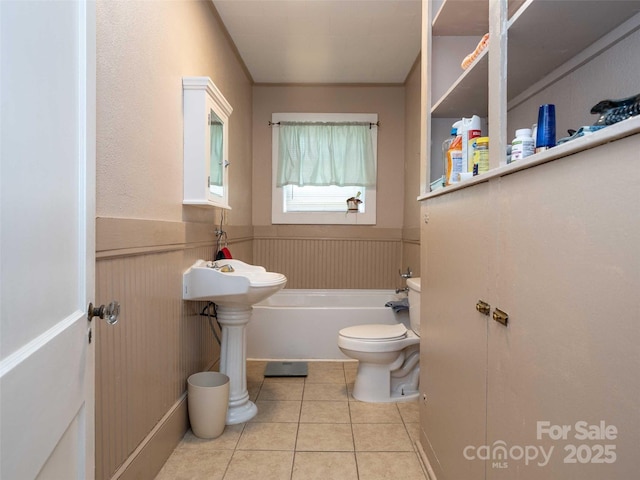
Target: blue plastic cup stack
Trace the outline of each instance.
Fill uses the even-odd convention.
[[[539,107],[538,121],[537,126],[536,149],[536,153],[552,148],[556,145],[556,128],[555,105],[551,104],[544,104]]]

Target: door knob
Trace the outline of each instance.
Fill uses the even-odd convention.
[[[117,301],[113,301],[105,306],[104,304],[99,307],[94,307],[91,302],[88,307],[87,317],[88,321],[92,321],[93,317],[98,317],[102,319],[106,320],[109,325],[113,325],[117,323],[119,319],[120,309],[120,305]]]

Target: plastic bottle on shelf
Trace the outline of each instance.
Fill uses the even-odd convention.
[[[470,118],[462,118],[461,122],[462,140],[462,149],[463,159],[465,163],[464,170],[462,171],[472,172],[474,163],[474,154],[476,143],[476,138],[481,136],[481,121],[479,116],[474,115]]]
[[[489,170],[489,137],[478,137],[476,140],[476,148],[474,154],[474,160],[473,175],[476,175],[488,172]]]
[[[460,177],[459,175],[461,171],[466,171],[466,162],[463,162],[462,147],[462,132],[460,131],[461,121],[452,124],[456,131],[456,136],[450,144],[447,154],[447,162],[445,176],[445,185],[447,186],[459,182]]]
[[[516,136],[512,143],[512,149],[511,162],[522,159],[534,154],[535,148],[531,129],[527,128],[516,130]]]
[[[442,183],[444,187],[446,185],[448,158],[448,152],[452,142],[453,142],[456,137],[457,133],[457,129],[452,126],[450,133],[450,137],[445,140],[442,145],[443,171],[443,179]]]

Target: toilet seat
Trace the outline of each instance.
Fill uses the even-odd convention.
[[[406,338],[407,334],[407,328],[402,324],[369,324],[365,325],[360,325],[344,328],[339,333],[341,336],[356,340],[360,340],[364,341],[373,342],[391,341]]]
[[[420,375],[420,279],[407,279],[409,312],[409,322],[405,324],[393,315],[392,319],[387,319],[390,324],[370,324],[351,326],[339,330],[337,341],[338,347],[344,356],[357,361],[357,371],[351,395],[359,401],[378,403],[389,402],[414,401],[421,396],[419,387]]]
[[[344,353],[344,349],[356,352],[382,353],[387,352],[399,352],[406,347],[419,344],[420,338],[412,330],[407,330],[405,326],[401,324],[387,325],[381,325],[360,325],[346,328],[339,331],[338,340],[338,346]]]

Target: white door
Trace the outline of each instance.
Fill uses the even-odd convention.
[[[0,419],[0,478],[8,480],[94,478],[94,341],[90,342],[91,324],[87,319],[87,306],[94,292],[95,154],[95,4],[90,1],[62,1],[0,0],[1,58],[1,218]]]

